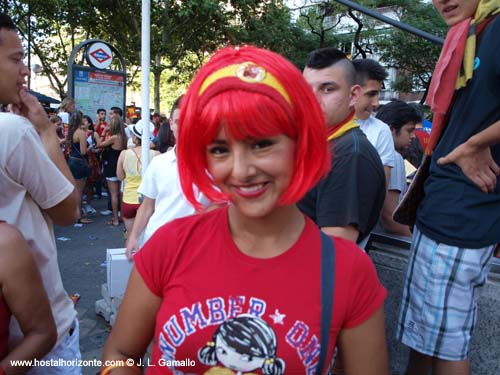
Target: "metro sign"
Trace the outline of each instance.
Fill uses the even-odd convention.
[[[104,69],[108,68],[112,61],[113,56],[110,47],[106,44],[101,42],[97,42],[92,44],[88,47],[86,56],[89,63],[96,68],[100,69]]]
[[[96,59],[97,61],[101,63],[111,58],[111,56],[107,54],[102,48],[99,49],[91,53],[90,55]]]

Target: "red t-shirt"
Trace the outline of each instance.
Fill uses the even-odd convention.
[[[107,122],[103,122],[103,123],[97,125],[96,132],[100,135],[98,136],[103,137],[103,133],[105,132],[108,127],[109,126]],[[108,130],[109,132],[109,129]]]
[[[269,259],[260,259],[247,256],[236,247],[229,230],[227,207],[202,214],[176,220],[160,228],[135,257],[135,264],[147,287],[155,294],[164,298],[156,318],[155,343],[152,358],[147,374],[172,374],[170,366],[187,374],[233,374],[237,371],[247,374],[285,373],[290,374],[314,374],[319,357],[321,303],[320,294],[320,268],[321,246],[319,231],[310,219],[306,219],[306,225],[297,242],[283,254]],[[383,303],[386,293],[379,281],[371,260],[352,242],[335,237],[336,261],[334,308],[328,357],[332,356],[338,334],[341,329],[354,327],[366,321]],[[273,370],[262,372],[265,366],[277,366]]]

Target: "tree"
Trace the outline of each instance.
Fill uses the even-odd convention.
[[[300,16],[297,21],[297,25],[305,30],[309,35],[309,39],[312,44],[309,50],[333,45],[338,44],[339,40],[336,34],[337,27],[341,24],[342,19],[346,16],[343,7],[337,4],[333,1],[325,1],[327,0],[317,1],[304,1],[298,3],[293,9],[300,12]]]
[[[314,48],[325,46],[337,46],[349,54],[351,42],[354,46],[351,59],[365,58],[370,54],[378,55],[380,59],[390,67],[398,69],[398,77],[394,89],[408,92],[416,90],[425,90],[429,85],[432,72],[441,50],[441,46],[400,30],[359,12],[340,5],[334,0],[314,0],[310,1],[296,0],[296,10],[300,10],[301,15],[296,24],[308,33],[311,40],[310,46]],[[444,36],[447,30],[446,26],[432,4],[421,0],[360,0],[356,3],[372,9],[383,7],[390,7],[396,14],[399,20],[438,36]]]
[[[258,6],[256,1],[250,1],[232,1],[236,4],[230,17],[239,21],[231,25],[228,31],[229,40],[233,45],[242,44],[252,44],[260,47],[269,49],[281,54],[293,62],[298,66],[303,62],[307,49],[305,45],[307,41],[304,31],[291,22],[291,14],[290,9],[284,6],[281,1],[264,1]]]
[[[169,70],[176,71],[180,63],[182,68],[193,74],[210,54],[223,45],[230,43],[254,43],[258,35],[258,30],[271,37],[264,41],[256,41],[268,46],[278,46],[277,37],[271,38],[279,29],[282,36],[287,36],[288,18],[282,15],[287,13],[280,1],[267,1],[247,0],[223,2],[216,0],[151,0],[151,69],[153,80],[155,109],[160,112],[160,81],[162,72]],[[102,39],[114,45],[124,57],[129,68],[128,82],[133,82],[140,65],[141,37],[141,0],[31,0],[25,1],[3,0],[4,9],[8,8],[19,27],[20,34],[28,45],[29,51],[40,59],[44,75],[48,76],[54,90],[64,97],[67,80],[67,62],[72,48],[83,40],[90,38]],[[253,27],[254,32],[247,33],[243,32],[243,27]],[[273,28],[272,32],[265,32],[266,28]]]
[[[26,1],[4,0],[3,4],[14,20],[21,36],[25,40],[29,54],[34,54],[40,59],[44,74],[49,78],[51,85],[61,98],[65,96],[67,62],[72,48],[91,34],[92,24],[91,25],[92,16],[91,7],[93,0],[84,1],[66,0],[34,0]]]
[[[430,83],[434,67],[439,57],[442,46],[428,41],[408,33],[394,29],[389,32],[380,35],[375,39],[379,47],[379,53],[382,60],[390,66],[398,69],[400,73],[397,81],[395,89],[406,92],[410,92],[416,90],[421,91],[425,91]],[[400,16],[400,20],[406,23],[435,35],[444,37],[448,28],[437,12],[432,4],[427,3],[420,1],[406,3],[404,7],[399,8]]]
[[[160,99],[162,95],[160,91],[162,73],[166,71],[179,72],[179,68],[192,74],[197,70],[210,54],[223,45],[232,44],[250,43],[270,47],[280,45],[276,33],[281,34],[281,42],[288,39],[289,14],[287,9],[279,1],[245,0],[222,2],[215,0],[153,0],[151,8],[151,70],[153,78],[154,96],[154,105],[155,111],[160,112]],[[130,60],[139,61],[140,29],[136,22],[131,22],[132,35],[128,35],[124,39],[122,31],[118,28],[111,31],[99,30],[107,33],[108,39],[119,47],[126,43],[133,46],[136,52],[130,51],[132,55],[136,55]],[[140,12],[129,8],[132,2],[128,2],[120,8],[122,12]],[[110,0],[108,7],[118,7],[119,0]],[[169,75],[169,81],[176,81],[175,76]],[[183,81],[184,77],[178,80]]]

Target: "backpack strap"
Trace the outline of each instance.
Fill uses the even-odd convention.
[[[335,273],[335,251],[333,239],[320,230],[321,242],[321,319],[320,342],[320,355],[316,372],[317,375],[322,375],[325,364],[328,348],[333,308],[334,285]]]

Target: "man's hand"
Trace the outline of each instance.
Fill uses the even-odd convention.
[[[133,257],[138,250],[139,252],[139,244],[136,238],[134,238],[136,237],[131,235],[128,239],[126,245],[126,256],[129,261],[133,261]]]
[[[36,97],[28,93],[26,89],[20,89],[19,95],[21,99],[21,104],[13,106],[13,112],[22,116],[26,117],[33,125],[36,131],[40,134],[50,129],[54,128],[50,122],[46,113],[42,106],[36,98]]]
[[[442,165],[453,163],[460,167],[465,176],[467,177],[485,193],[493,192],[495,190],[497,182],[497,178],[500,174],[500,169],[491,156],[491,151],[489,146],[474,146],[469,141],[462,144],[456,148],[450,153],[444,157],[438,159],[437,164]]]

